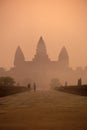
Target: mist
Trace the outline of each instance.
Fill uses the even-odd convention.
[[[5,68],[8,69],[14,66],[13,61],[14,63],[14,57],[17,46],[20,45],[24,53],[26,60],[31,61],[35,53],[35,49],[39,38],[41,36],[43,36],[45,40],[47,48],[47,51],[51,60],[57,60],[60,51],[63,46],[66,46],[67,49],[69,54],[70,60],[70,66],[74,68],[78,66],[80,66],[84,67],[87,65],[87,61],[85,58],[87,50],[87,20],[87,1],[85,0],[61,0],[63,1],[57,0],[41,0],[43,1],[37,0],[37,2],[34,0],[4,0],[0,0],[0,19],[1,17],[0,24],[0,66]]]

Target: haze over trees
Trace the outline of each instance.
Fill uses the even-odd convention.
[[[52,78],[50,85],[52,89],[54,89],[58,87],[62,86],[62,85],[59,80],[60,79],[55,78],[53,80]]]
[[[5,87],[10,86],[14,86],[15,82],[15,80],[11,77],[0,77],[0,86]]]

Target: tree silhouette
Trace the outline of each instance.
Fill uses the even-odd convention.
[[[10,77],[0,77],[0,86],[13,86],[15,83],[14,79]]]
[[[50,85],[52,89],[54,89],[61,86],[61,84],[59,80],[60,79],[55,78],[51,80],[51,84]]]

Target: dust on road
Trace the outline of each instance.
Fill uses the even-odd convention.
[[[31,91],[32,92],[26,92],[9,96],[1,98],[0,99],[0,130],[87,130],[87,97],[83,97],[75,95],[62,93],[61,92],[53,91],[39,91],[35,92]]]

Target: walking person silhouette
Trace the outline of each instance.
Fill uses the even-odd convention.
[[[35,82],[33,88],[34,86],[34,92],[36,92],[36,84]]]
[[[31,90],[31,84],[30,83],[27,85],[29,90]]]

